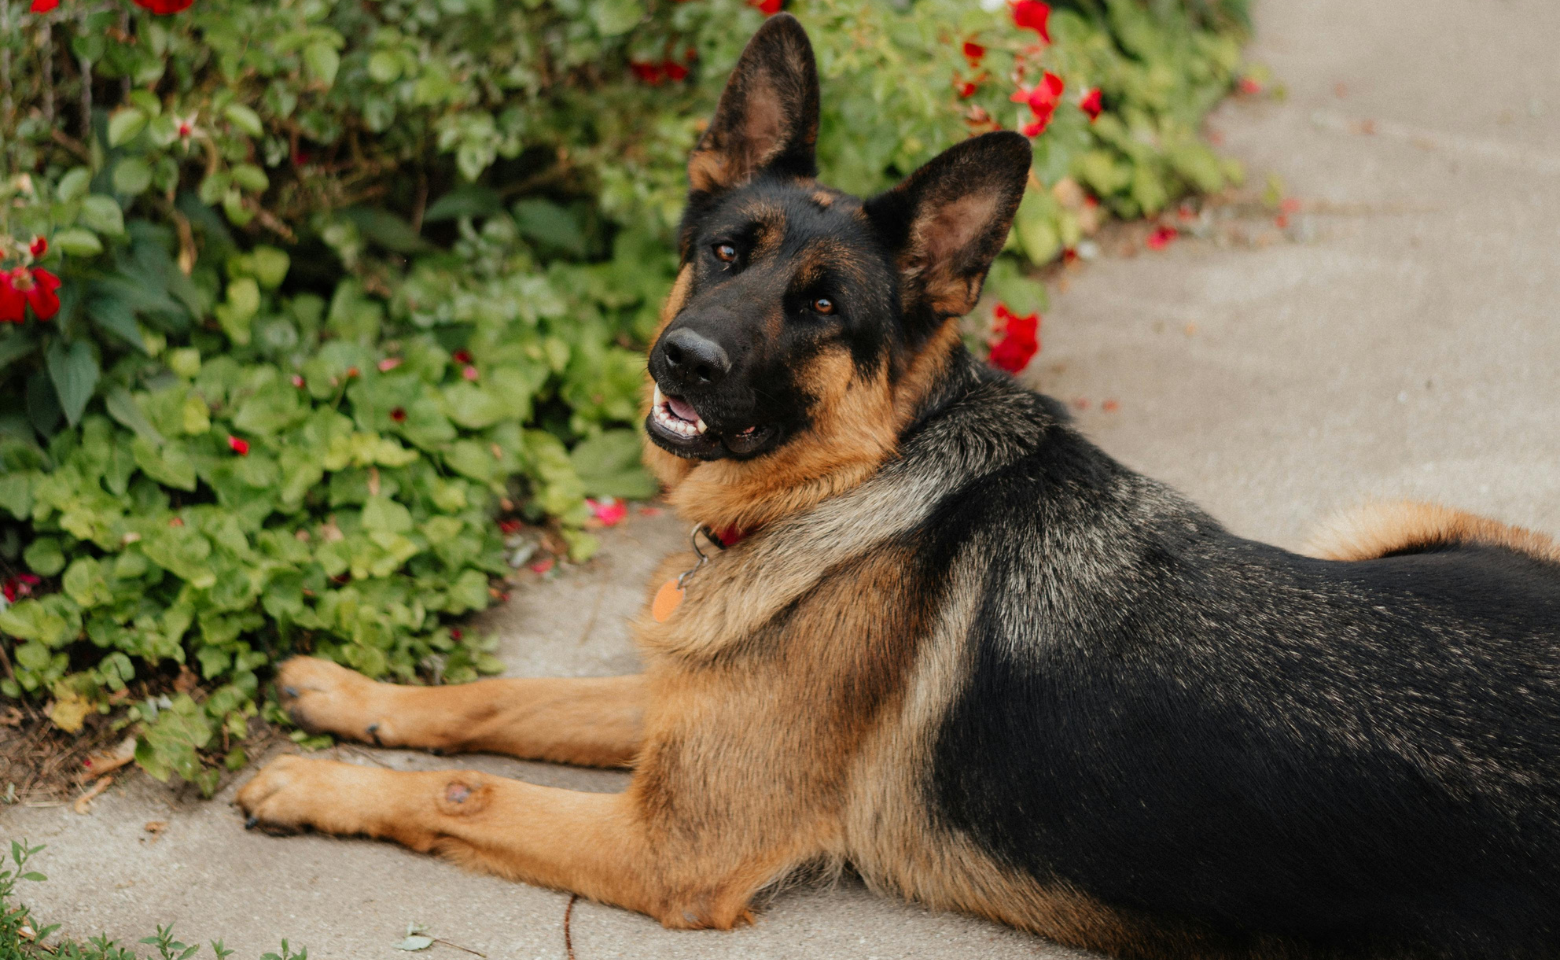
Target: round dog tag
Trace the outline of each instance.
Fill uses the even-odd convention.
[[[652,618],[659,623],[664,623],[678,607],[683,599],[684,589],[679,586],[679,578],[673,578],[664,583],[659,589],[652,602]]]

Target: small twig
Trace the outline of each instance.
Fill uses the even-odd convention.
[[[476,950],[460,945],[439,937],[433,937],[434,942],[444,944],[482,958],[486,959],[486,955]]]
[[[599,613],[606,591],[606,585],[604,582],[598,592],[589,617],[577,643],[581,647],[589,638],[597,621]]]
[[[576,960],[572,942],[571,923],[572,909],[579,898],[579,894],[572,894],[565,911],[563,923],[564,938],[567,960]]]
[[[251,207],[252,211],[259,222],[268,229],[289,242],[295,241],[296,237],[292,230],[264,208],[259,206],[258,202],[254,202]]]
[[[72,806],[75,812],[80,815],[87,814],[91,801],[108,789],[114,779],[112,775],[105,775],[98,779],[89,789],[76,799]]]
[[[50,133],[51,137],[56,143],[68,150],[84,161],[90,163],[92,159],[90,150],[80,141],[70,136],[60,129],[52,129]]]
[[[0,643],[0,665],[4,670],[7,677],[14,683],[16,682],[16,677],[9,657],[5,649],[4,643]],[[0,0],[1,4],[5,0]]]

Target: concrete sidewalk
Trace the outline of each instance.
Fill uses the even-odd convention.
[[[1090,264],[1054,302],[1031,378],[1063,400],[1089,399],[1079,423],[1113,454],[1191,494],[1240,533],[1292,546],[1324,515],[1369,496],[1433,498],[1553,532],[1560,531],[1560,57],[1560,8],[1550,0],[1508,0],[1476,6],[1451,0],[1267,0],[1259,5],[1254,58],[1269,63],[1289,91],[1288,101],[1230,104],[1213,120],[1229,151],[1259,176],[1275,170],[1310,208],[1342,212],[1299,214],[1309,241],[1246,250],[1182,239],[1163,252]],[[88,817],[63,808],[0,808],[0,836],[49,844],[38,865],[51,879],[27,894],[40,916],[74,934],[137,938],[172,920],[183,940],[222,938],[247,959],[287,938],[317,958],[394,958],[408,922],[491,958],[562,958],[565,896],[481,876],[384,844],[309,836],[278,840],[245,832],[227,789],[215,802],[181,802],[142,775],[99,799]],[[669,933],[641,916],[582,902],[573,911],[574,948],[579,959],[671,957],[820,958],[1083,957],[996,926],[875,897],[850,880],[782,893],[751,928],[734,933]],[[625,624],[655,560],[681,543],[681,523],[640,517],[609,536],[600,560],[551,582],[522,588],[489,622],[505,636],[500,653],[514,675],[624,673],[636,666]],[[349,747],[345,757],[403,768],[467,766],[580,789],[620,790],[627,777],[488,757],[449,759]],[[461,951],[438,943],[428,953],[455,960]],[[169,824],[156,839],[143,829],[149,820]]]

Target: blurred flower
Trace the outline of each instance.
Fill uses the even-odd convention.
[[[1248,76],[1240,79],[1238,83],[1238,89],[1240,93],[1247,95],[1257,95],[1263,92],[1263,86],[1260,81]]]
[[[156,15],[169,15],[181,12],[192,5],[193,0],[132,0],[136,5]]]
[[[41,258],[46,254],[49,246],[47,239],[41,236],[35,236],[29,244],[29,252],[34,259]]]
[[[965,41],[962,47],[962,51],[972,67],[978,65],[984,57],[986,51],[984,46],[973,41]]]
[[[992,366],[1013,373],[1020,372],[1040,349],[1038,337],[1040,318],[1038,312],[1022,317],[1016,315],[1002,302],[995,306],[995,316],[999,323],[1000,338],[992,345],[988,359]]]
[[[1035,118],[1034,122],[1025,125],[1021,132],[1028,137],[1035,137],[1042,133],[1047,127],[1061,98],[1064,88],[1064,81],[1060,76],[1047,71],[1035,87],[1027,91],[1020,89],[1009,98],[1014,102],[1027,104]]]
[[[468,365],[462,370],[462,375],[466,380],[475,382],[480,376],[478,369],[474,366]]]
[[[1155,250],[1161,250],[1165,248],[1178,237],[1179,233],[1174,226],[1159,226],[1148,238],[1146,243],[1149,248]]]
[[[455,351],[452,357],[455,362],[459,364],[466,365],[471,363],[473,358],[470,352],[464,349],[460,349]]]
[[[389,415],[393,422],[402,423],[407,419],[407,414],[404,408],[399,406],[392,409]]]
[[[387,357],[378,362],[377,367],[380,372],[388,372],[403,364],[402,358],[394,357]]]
[[[784,0],[747,0],[748,5],[753,7],[759,10],[767,16],[771,16],[781,11],[784,5]]]
[[[37,14],[41,14],[53,11],[59,6],[59,0],[32,0],[30,7],[30,12]]]
[[[18,266],[7,272],[0,272],[0,322],[21,323],[25,320],[25,307],[30,306],[35,317],[41,321],[51,320],[58,312],[60,303],[57,293],[61,281],[47,269]]]
[[[622,522],[627,517],[627,506],[624,501],[613,498],[603,498],[599,500],[587,498],[586,503],[594,517],[601,522],[603,526],[610,527]]]
[[[1091,122],[1097,120],[1103,110],[1102,101],[1102,92],[1099,87],[1087,89],[1082,93],[1078,102],[1079,109],[1089,116]]]
[[[1018,28],[1035,30],[1045,43],[1051,43],[1048,28],[1048,20],[1051,10],[1047,4],[1038,0],[1017,0],[1011,7],[1013,21]]]
[[[250,446],[247,441],[230,434],[227,439],[228,445],[233,452],[240,456],[246,456],[249,452]]]
[[[7,602],[14,603],[19,597],[24,598],[31,595],[34,587],[41,583],[41,578],[34,574],[28,573],[22,573],[7,579],[3,585],[3,594]]]

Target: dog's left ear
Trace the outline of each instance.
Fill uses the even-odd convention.
[[[975,306],[991,262],[1001,250],[1025,188],[1033,152],[1026,137],[1005,130],[969,139],[934,158],[897,186],[867,201],[864,209],[898,259],[902,278],[901,297],[910,339],[930,334],[942,320],[968,313]]]
[[[792,15],[781,13],[769,17],[748,43],[720,99],[716,113],[689,160],[690,210],[702,200],[743,185],[762,171],[797,177],[816,177],[815,147],[819,121],[819,87],[813,52],[805,30]]]

